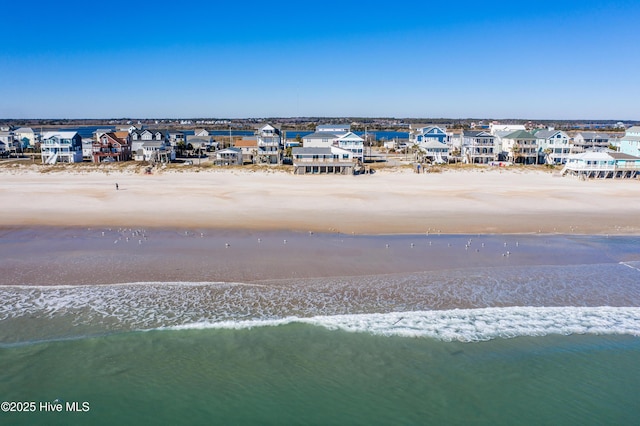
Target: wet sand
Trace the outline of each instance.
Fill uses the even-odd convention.
[[[479,267],[537,265],[557,265],[640,260],[639,253],[609,253],[591,239],[587,244],[581,236],[535,235],[402,235],[370,236],[318,233],[259,231],[225,231],[205,229],[68,228],[46,227],[0,228],[0,285],[106,284],[140,282],[249,282],[274,279],[359,276]]]

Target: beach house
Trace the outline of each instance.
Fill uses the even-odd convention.
[[[171,145],[175,147],[176,145],[181,143],[185,143],[186,140],[185,133],[180,131],[172,131],[170,132],[169,133],[169,141]]]
[[[636,178],[640,176],[640,157],[618,152],[607,150],[589,150],[582,153],[569,154],[566,164],[561,173],[563,175],[570,175],[585,179],[590,178]]]
[[[354,160],[361,162],[364,162],[364,139],[356,134],[352,132],[348,132],[343,134],[339,134],[335,140],[334,139],[334,144],[343,149],[350,151],[353,155]]]
[[[244,137],[234,141],[234,147],[241,151],[242,160],[241,164],[249,163],[253,164],[257,162],[258,150],[258,142],[256,137]]]
[[[229,148],[223,149],[216,152],[216,158],[213,164],[224,166],[242,165],[243,161],[242,154],[242,149],[235,147],[231,147]]]
[[[424,142],[431,141],[436,141],[442,143],[446,143],[447,139],[447,135],[446,131],[442,128],[438,126],[432,125],[419,125],[415,127],[411,126],[409,136],[409,144],[411,145],[415,144],[419,145]]]
[[[356,162],[351,151],[332,145],[327,147],[300,147],[292,148],[292,153],[294,170],[294,174],[339,174],[346,175],[353,174],[356,166]]]
[[[186,135],[186,149],[196,152],[200,154],[205,151],[211,148],[213,144],[211,136],[206,136]],[[172,143],[172,146],[175,146],[175,143]]]
[[[533,133],[537,140],[538,153],[539,157],[542,157],[542,161],[546,164],[565,164],[571,149],[570,138],[565,132],[551,128],[542,130],[538,130]]]
[[[257,153],[256,162],[262,164],[278,164],[281,162],[283,145],[281,135],[281,129],[269,124],[265,124],[257,129],[256,133]]]
[[[102,133],[98,139],[98,141],[93,142],[92,161],[96,163],[105,162],[126,161],[131,160],[132,153],[130,137],[129,133],[125,131],[115,132]]]
[[[518,130],[502,137],[501,140],[502,145],[501,149],[508,159],[514,163],[527,164],[536,164],[538,160],[537,137],[524,130]]]
[[[0,151],[9,151],[10,147],[12,147],[14,142],[14,136],[13,132],[9,131],[0,131],[0,142],[3,146],[4,147],[0,149]]]
[[[168,132],[161,130],[147,130],[149,129],[139,130],[130,131],[130,137],[132,153],[135,161],[144,161],[165,163],[175,159],[175,152],[168,141]]]
[[[323,129],[327,127],[326,125],[324,126],[318,126],[316,132],[307,135],[303,137],[303,147],[310,148],[327,148],[333,146],[335,146],[351,152],[353,160],[363,162],[364,160],[364,139],[354,133],[349,131],[344,133],[321,131],[318,129]],[[336,126],[331,127],[336,129]],[[341,129],[344,130],[346,126]]]
[[[495,147],[495,136],[485,131],[464,131],[462,137],[462,143],[461,154],[464,162],[474,164],[487,164],[497,159],[497,153]]]
[[[18,143],[19,149],[22,150],[29,148],[35,148],[36,139],[37,139],[36,135],[32,128],[26,127],[22,127],[13,131],[14,136],[14,140]]]
[[[70,163],[82,162],[82,138],[76,131],[49,131],[42,134],[41,151],[41,155],[43,164],[55,164],[59,162]]]
[[[581,132],[574,135],[571,150],[572,153],[581,153],[590,150],[598,150],[609,148],[609,143],[610,135],[605,133],[595,132]]]
[[[441,164],[448,162],[449,152],[449,146],[436,140],[426,140],[417,145],[413,145],[416,149],[416,154],[418,162],[423,162]]]
[[[619,141],[620,148],[620,152],[634,156],[640,156],[640,126],[634,126],[626,130],[624,137]]]

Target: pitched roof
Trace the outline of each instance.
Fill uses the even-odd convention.
[[[314,132],[314,133],[304,136],[303,139],[332,139],[337,137],[338,136],[334,133],[326,132]]]
[[[187,135],[187,143],[191,143],[192,144],[196,143],[201,144],[208,144],[212,141],[210,137],[203,137],[192,135]]]
[[[244,138],[242,139],[236,140],[234,143],[234,147],[239,148],[246,148],[257,147],[257,140],[254,138],[248,139],[250,138]]]
[[[100,134],[113,132],[115,130],[112,128],[101,128],[97,129],[92,133],[96,134]]]
[[[562,131],[558,130],[555,130],[543,129],[535,132],[534,135],[535,136],[540,139],[547,139],[560,132]]]
[[[636,160],[636,161],[640,160],[640,157],[637,157],[629,154],[618,152],[609,152],[608,154],[613,158],[617,160]]]
[[[575,136],[580,135],[585,139],[609,139],[610,135],[605,133],[593,132],[581,132]]]
[[[34,133],[32,128],[26,127],[21,127],[15,130],[14,129],[14,133]]]
[[[295,147],[291,149],[293,155],[299,154],[314,155],[332,155],[332,151],[330,147]]]
[[[364,139],[352,132],[348,132],[338,137],[339,140],[353,140],[364,141]]]
[[[485,131],[474,131],[466,130],[463,132],[463,136],[472,137],[489,137],[493,138],[495,136]]]
[[[120,144],[124,144],[125,145],[127,144],[126,137],[125,135],[125,138],[118,137],[115,132],[108,132],[101,135],[105,136]],[[125,132],[124,132],[127,136],[128,134],[129,133]],[[122,132],[118,132],[121,133],[123,133]]]
[[[60,139],[72,139],[78,133],[74,131],[47,131],[49,132],[45,132],[42,136],[43,139],[48,139],[54,137],[56,137]]]
[[[511,133],[503,137],[503,138],[512,139],[537,139],[536,136],[535,136],[528,132],[523,130],[518,130],[516,131]]]
[[[281,126],[279,125],[273,125],[269,123],[266,123],[258,127],[258,131],[261,131],[267,127],[270,127],[274,129],[277,134],[279,134],[281,130]]]
[[[236,147],[231,147],[221,150],[217,151],[218,154],[225,153],[233,153],[237,154],[241,153],[241,149]]]

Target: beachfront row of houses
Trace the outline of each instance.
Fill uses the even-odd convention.
[[[266,164],[281,164],[287,153],[296,174],[351,174],[362,169],[364,159],[365,139],[351,131],[349,124],[318,125],[315,132],[292,140],[284,140],[280,128],[269,124],[262,124],[253,135],[230,140],[230,147],[219,149],[219,145],[205,129],[196,129],[193,135],[156,129],[143,129],[132,126],[122,129],[97,129],[92,138],[83,140],[76,131],[48,131],[38,135],[29,128],[0,131],[0,152],[19,146],[23,149],[35,146],[38,139],[43,163],[50,164],[89,161],[95,162],[144,161],[152,163],[165,163],[175,160],[177,147],[188,147],[192,152],[215,151],[214,162],[219,165]],[[564,165],[563,173],[575,173],[592,177],[635,177],[640,167],[640,127],[636,126],[626,130],[625,136],[616,141],[619,151],[610,150],[611,140],[608,135],[594,132],[582,132],[571,137],[563,131],[551,128],[527,131],[523,125],[508,125],[492,124],[488,130],[462,132],[455,135],[438,126],[413,126],[404,146],[392,146],[412,153],[415,162],[446,163],[453,159],[472,164],[518,163],[525,164],[549,164]]]
[[[19,146],[21,151],[35,148],[37,140],[43,164],[72,163],[87,161],[95,162],[144,161],[152,163],[165,163],[175,160],[178,146],[189,147],[189,151],[201,154],[204,150],[216,152],[214,162],[219,165],[266,164],[282,164],[286,148],[290,149],[289,158],[294,164],[294,173],[326,173],[351,174],[363,163],[364,139],[350,131],[350,125],[319,125],[314,133],[289,141],[285,141],[279,128],[268,123],[259,127],[253,136],[237,137],[230,141],[230,147],[219,149],[219,145],[205,129],[196,129],[193,135],[156,129],[140,129],[135,126],[123,129],[97,129],[91,139],[84,139],[75,131],[47,131],[38,136],[29,128],[21,128],[5,134],[4,148]]]
[[[608,134],[596,132],[583,132],[570,136],[564,131],[551,128],[528,131],[524,125],[510,125],[492,124],[488,130],[466,130],[459,134],[450,133],[437,126],[417,126],[411,130],[407,147],[420,151],[429,161],[446,162],[448,158],[453,157],[467,163],[478,164],[486,164],[498,161],[504,161],[523,164],[552,164],[561,165],[566,164],[571,154],[578,154],[590,151],[603,151],[615,144],[619,152],[640,157],[638,142],[640,138],[640,126],[628,128],[623,138],[611,138]]]

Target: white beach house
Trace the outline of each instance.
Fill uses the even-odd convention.
[[[216,152],[216,158],[214,162],[216,165],[225,166],[242,165],[243,161],[242,149],[234,147],[223,149]]]
[[[15,141],[19,144],[22,149],[31,148],[35,148],[36,139],[36,135],[32,128],[26,127],[22,127],[13,131]]]
[[[609,146],[610,135],[605,133],[595,132],[579,132],[573,138],[572,149],[571,153],[579,153],[591,150],[607,149]]]
[[[537,137],[528,132],[523,130],[518,130],[502,137],[501,139],[502,145],[502,152],[506,154],[507,158],[515,163],[528,164],[536,164],[538,155],[537,150]]]
[[[543,130],[539,130],[534,133],[537,139],[538,154],[543,157],[546,164],[565,164],[571,149],[570,138],[565,132],[551,128]]]
[[[484,131],[463,131],[461,153],[464,162],[474,164],[487,164],[497,159],[496,140],[494,135]]]
[[[563,175],[570,175],[582,178],[637,178],[640,174],[640,157],[630,155],[622,153],[606,150],[595,151],[589,150],[587,152],[569,155],[566,164],[561,173]]]
[[[82,143],[82,138],[77,132],[71,131],[51,131],[46,132],[42,135],[41,150],[42,160],[43,164],[55,164],[59,162],[70,163],[83,162]]]
[[[344,132],[333,132],[321,131],[319,130],[328,127],[326,126],[318,126],[316,132],[303,137],[303,147],[310,148],[326,148],[334,146],[350,151],[354,160],[360,162],[364,162],[364,139],[350,131]],[[335,126],[331,128],[337,128]]]
[[[344,175],[353,174],[356,166],[356,162],[351,151],[347,150],[332,145],[327,147],[297,147],[292,149],[292,153],[294,170],[294,174],[340,174]]]
[[[283,143],[282,145],[281,130],[278,128],[269,124],[264,124],[256,131],[257,153],[256,162],[264,164],[278,164],[281,162]]]
[[[144,161],[166,163],[175,159],[175,152],[168,140],[168,132],[161,130],[151,130],[146,129],[142,130],[135,130],[129,133],[132,147],[132,153],[135,161]]]

